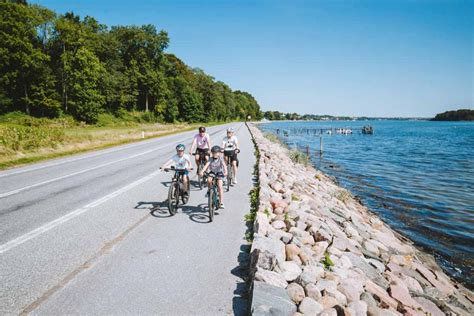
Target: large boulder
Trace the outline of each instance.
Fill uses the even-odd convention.
[[[293,302],[285,289],[267,284],[259,281],[254,281],[252,289],[251,315],[256,316],[266,316],[275,315],[290,316],[294,314],[297,310],[296,306]]]
[[[284,243],[279,240],[267,237],[263,237],[257,234],[256,234],[252,245],[251,256],[251,267],[259,267],[268,270],[272,270],[280,262],[285,262],[285,247]]]

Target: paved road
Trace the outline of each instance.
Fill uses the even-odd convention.
[[[194,131],[179,134],[0,172],[0,314],[121,314],[206,315],[244,314],[246,299],[239,296],[245,291],[242,266],[246,258],[244,236],[246,229],[243,217],[250,209],[248,193],[252,187],[253,149],[248,131],[243,123],[231,124],[235,127],[241,144],[239,183],[225,195],[226,208],[216,215],[213,223],[208,222],[205,193],[193,187],[188,205],[182,207],[175,216],[170,217],[164,204],[171,174],[156,170],[174,153],[175,144],[182,142],[189,144]],[[209,129],[212,138],[220,143],[228,124]]]

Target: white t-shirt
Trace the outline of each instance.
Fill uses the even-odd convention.
[[[175,168],[178,169],[185,169],[190,166],[191,166],[191,161],[189,155],[185,154],[181,157],[178,156],[178,153],[171,158],[173,160]]]
[[[225,136],[223,140],[223,148],[225,151],[234,150],[237,148],[237,144],[238,140],[236,136],[234,135],[229,138],[230,137]]]

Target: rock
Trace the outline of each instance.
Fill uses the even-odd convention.
[[[288,284],[283,276],[273,271],[266,270],[259,268],[255,274],[255,280],[260,281],[262,281],[271,285],[283,288],[286,288]]]
[[[334,290],[338,289],[337,288],[337,282],[336,282],[332,280],[320,279],[316,284],[316,285],[320,291],[323,291],[330,288]]]
[[[295,280],[299,277],[302,272],[302,270],[295,262],[291,261],[287,261],[285,262],[279,263],[279,265],[278,265],[281,270],[282,274],[286,280],[286,281],[290,282]]]
[[[291,299],[297,304],[299,304],[305,297],[305,292],[303,288],[303,287],[296,283],[290,283],[287,288],[287,291]]]
[[[367,303],[363,301],[354,301],[356,302],[351,302],[345,310],[345,315],[350,316],[363,316],[367,315]]]
[[[267,235],[269,231],[273,230],[272,226],[270,224],[269,219],[267,215],[261,212],[256,212],[256,217],[254,223],[254,231],[263,236]]]
[[[284,221],[278,220],[272,222],[272,227],[275,229],[279,230],[287,228],[286,227],[286,223],[285,225]]]
[[[285,289],[277,287],[258,281],[253,282],[251,309],[251,315],[256,316],[285,315],[291,315],[297,311],[296,306],[291,299]]]
[[[367,306],[370,307],[377,307],[377,303],[375,299],[373,298],[372,294],[371,294],[367,292],[364,292],[360,295],[360,299],[366,302]]]
[[[280,230],[272,230],[268,235],[270,238],[283,241],[286,244],[290,242],[293,237],[292,235],[284,231]]]
[[[376,284],[371,281],[367,280],[365,287],[365,290],[373,295],[386,305],[387,307],[391,307],[395,309],[397,308],[398,304],[394,299],[390,297],[388,293],[382,288]]]
[[[299,255],[300,258],[302,263],[306,265],[310,264],[311,262],[311,256],[308,254],[304,252],[301,252]]]
[[[308,245],[313,245],[315,244],[315,240],[314,239],[311,235],[308,234],[307,236],[303,237],[301,237],[301,242],[302,240],[303,244]]]
[[[413,256],[409,255],[394,255],[390,256],[390,263],[393,263],[399,266],[404,266],[411,267],[413,263]]]
[[[317,315],[324,310],[323,306],[311,298],[307,297],[305,297],[299,306],[298,310],[305,315]]]
[[[328,308],[324,310],[318,315],[321,316],[337,316],[338,314],[336,309],[332,308]]]
[[[411,307],[415,309],[421,308],[420,304],[417,303],[410,295],[408,289],[404,283],[398,282],[392,282],[389,289],[390,295],[395,299],[405,306]]]
[[[278,207],[274,209],[273,212],[276,215],[283,215],[285,213],[285,209],[280,207]]]
[[[383,273],[385,270],[385,265],[381,262],[379,260],[371,259],[366,259],[368,263],[374,267],[381,273]]]
[[[351,302],[359,301],[360,297],[364,290],[363,285],[356,280],[354,279],[347,279],[349,280],[345,280],[338,286],[338,290],[343,294],[344,294],[348,301]]]
[[[289,234],[290,232],[293,236],[302,238],[305,237],[310,236],[310,234],[306,231],[300,229],[296,227],[291,227],[289,230]]]
[[[379,254],[379,250],[377,246],[369,239],[369,240],[364,241],[363,246],[365,249],[376,256],[380,255]]]
[[[414,300],[418,302],[421,306],[424,311],[428,314],[430,314],[433,316],[441,316],[445,315],[437,306],[436,304],[435,304],[431,301],[425,298],[421,297],[415,297]]]
[[[435,287],[439,290],[445,295],[447,296],[452,295],[454,291],[454,287],[450,284],[446,284],[437,280],[435,275],[429,270],[420,264],[416,262],[414,264],[413,262],[413,267],[420,273]]]
[[[323,295],[328,295],[326,296],[334,297],[337,301],[339,305],[346,305],[347,303],[347,299],[345,295],[337,290],[338,289],[328,288],[323,291]]]
[[[277,182],[274,182],[270,184],[270,186],[275,192],[280,193],[284,193],[283,186],[282,187],[281,183]]]
[[[254,240],[252,244],[251,259],[251,266],[256,267],[260,267],[267,270],[273,270],[277,263],[285,261],[285,245],[281,241],[266,237],[263,237],[257,234],[256,233]]]
[[[337,305],[339,305],[338,304],[337,300],[333,297],[327,296],[322,296],[322,297],[318,302],[325,308],[323,309],[331,308]]]
[[[301,251],[301,250],[297,245],[293,244],[287,244],[285,247],[286,256],[287,260],[292,260],[296,257],[298,256]]]
[[[316,242],[312,249],[317,255],[323,255],[328,247],[328,242],[324,241],[319,241],[321,242]]]
[[[284,200],[276,198],[271,198],[270,201],[270,203],[273,209],[280,208],[285,209],[288,205]]]
[[[306,296],[311,298],[317,301],[322,297],[321,293],[319,289],[316,285],[312,284],[308,284],[305,286],[305,290]]]
[[[366,276],[378,285],[385,289],[389,288],[388,287],[388,282],[382,276],[378,270],[373,267],[363,258],[355,255],[351,253],[344,254],[348,257],[353,265],[363,271]]]

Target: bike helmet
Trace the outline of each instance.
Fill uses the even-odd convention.
[[[199,132],[202,133],[206,132],[206,128],[202,126],[200,127],[199,128]]]
[[[180,151],[184,151],[185,149],[185,145],[181,144],[179,144],[176,146],[176,150]]]
[[[234,129],[231,127],[230,126],[227,130],[228,134],[229,132],[232,133],[234,132]]]
[[[211,150],[212,153],[220,152],[221,150],[220,146],[216,145],[212,147]]]

